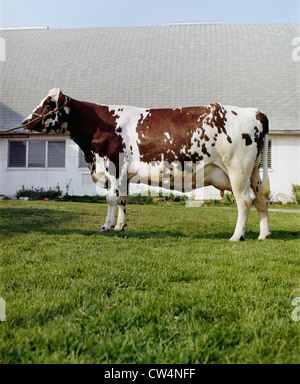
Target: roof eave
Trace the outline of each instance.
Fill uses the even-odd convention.
[[[300,135],[300,130],[270,130],[270,135],[298,135],[296,136]]]

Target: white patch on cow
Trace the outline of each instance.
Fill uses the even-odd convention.
[[[55,100],[57,102],[58,102],[58,98],[61,92],[62,91],[58,88],[53,88],[55,89],[50,90],[47,97],[49,97],[49,96]]]
[[[175,159],[178,159],[178,157],[175,152],[174,150],[168,149],[167,152],[167,154],[171,154],[174,155]]]
[[[96,161],[96,165],[95,176],[99,181],[99,186],[101,186],[105,184],[105,168],[104,159],[97,154],[93,152],[92,152],[95,157]]]
[[[25,119],[29,121],[36,116],[32,115],[40,108],[44,105],[45,101],[50,97],[53,98],[51,99],[57,103],[58,103],[58,98],[61,91],[59,88],[55,88],[51,90],[50,90],[48,94],[45,98],[43,98],[39,105],[34,109],[33,113],[29,115],[29,116]],[[68,109],[66,110],[65,108],[66,113],[70,114],[70,109],[66,107],[64,107]]]
[[[114,116],[117,116],[116,121],[116,129],[121,128],[122,130],[120,134],[126,147],[126,153],[129,159],[134,162],[138,163],[140,158],[139,147],[140,141],[138,137],[137,128],[139,121],[144,121],[150,113],[149,109],[133,107],[129,106],[107,106],[110,112],[114,111],[115,112]]]
[[[58,123],[58,116],[59,115],[55,114],[55,119],[49,119],[45,121],[45,127],[48,128],[49,128],[52,123],[52,127],[53,125],[54,127],[55,123]]]
[[[186,145],[184,145],[184,146],[180,151],[180,153],[187,155],[186,149]]]
[[[165,132],[164,134],[169,141],[171,140],[170,135],[168,132]]]
[[[25,119],[29,121],[32,119],[33,119],[33,114],[31,114]]]

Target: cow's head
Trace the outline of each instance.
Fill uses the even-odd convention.
[[[60,89],[56,88],[49,91],[48,95],[42,100],[40,104],[23,122],[24,128],[30,131],[34,131],[52,134],[66,133],[68,126],[68,118],[70,113],[70,109],[68,106],[70,99],[62,93]]]

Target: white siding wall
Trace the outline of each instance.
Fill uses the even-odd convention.
[[[270,184],[272,194],[279,193],[283,193],[288,195],[292,195],[291,188],[292,184],[300,185],[300,136],[292,135],[287,136],[281,135],[270,135],[270,139],[272,140],[272,168],[269,172]]]
[[[24,185],[26,189],[33,187],[53,188],[59,183],[60,187],[65,194],[66,190],[66,184],[72,179],[69,192],[72,195],[97,195],[96,185],[91,180],[89,169],[82,169],[78,167],[78,154],[79,148],[71,139],[66,139],[66,167],[61,169],[23,168],[8,168],[8,139],[0,139],[0,194],[8,195],[12,195]],[[296,184],[300,185],[300,136],[292,135],[293,136],[274,135],[270,137],[272,141],[272,168],[269,173],[272,194],[280,192],[291,195],[291,185]],[[211,186],[205,189],[204,195],[205,199],[215,199],[220,198],[220,192]],[[47,140],[61,140],[61,137],[56,137],[50,138],[48,135]],[[36,138],[32,137],[29,140],[41,140],[40,136]],[[196,194],[196,198],[203,196],[203,192]],[[133,186],[130,191],[137,191]],[[99,190],[103,195],[105,190]]]
[[[69,194],[80,195],[96,195],[97,193],[95,184],[91,180],[90,172],[88,168],[84,169],[78,167],[78,159],[79,148],[71,139],[66,139],[66,161],[65,168],[25,168],[8,168],[8,139],[2,139],[0,142],[0,194],[9,195],[15,194],[17,190],[21,189],[23,184],[27,188],[36,187],[42,187],[46,189],[55,187],[58,183],[61,189],[65,194],[66,190],[66,184],[72,179],[69,190]],[[53,139],[48,136],[46,140],[62,140],[62,137],[53,137]],[[29,140],[41,140],[40,136],[36,138],[32,137]]]

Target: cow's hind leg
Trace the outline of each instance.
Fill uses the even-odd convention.
[[[238,218],[234,234],[229,241],[237,242],[245,240],[245,234],[249,213],[252,203],[255,198],[255,194],[250,186],[250,174],[249,177],[246,176],[247,172],[243,172],[239,171],[229,171],[229,175],[231,183],[233,193],[236,199],[238,210]]]
[[[251,178],[251,184],[255,194],[254,204],[258,212],[260,223],[260,234],[258,238],[260,240],[264,240],[271,237],[270,227],[269,225],[268,206],[267,202],[263,198],[261,181],[258,168],[258,164],[256,164],[253,171]]]
[[[115,231],[120,232],[124,231],[125,227],[127,226],[126,213],[127,196],[125,197],[120,197],[118,200],[118,215],[117,224],[115,228]]]

